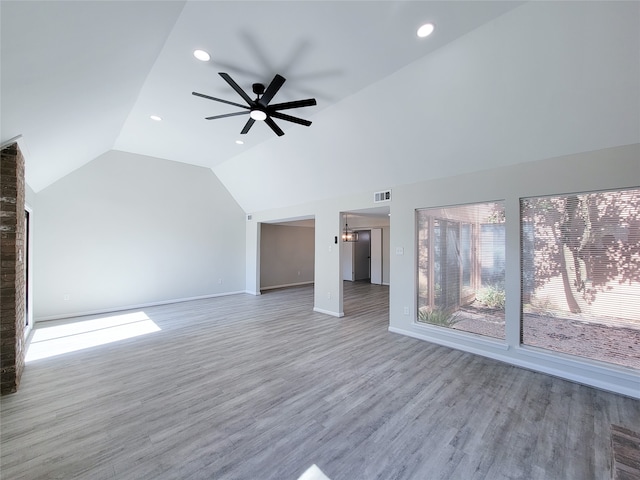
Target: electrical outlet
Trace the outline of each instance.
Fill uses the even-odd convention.
[[[327,298],[330,299],[331,299],[331,292],[327,292]]]
[[[70,299],[70,294],[66,293],[65,295],[64,293],[63,300],[65,301],[69,301]]]
[[[410,310],[409,307],[405,306],[404,309],[404,315],[408,315],[410,314]]]

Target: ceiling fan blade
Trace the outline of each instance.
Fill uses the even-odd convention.
[[[257,102],[265,108],[271,100],[279,90],[282,86],[285,83],[286,79],[278,74],[276,74],[262,96]]]
[[[210,120],[223,118],[241,115],[245,115],[251,113],[248,111],[245,111],[241,112],[237,112],[219,115],[209,117],[205,117],[206,120]]]
[[[250,118],[247,122],[244,127],[240,133],[242,134],[246,134],[253,125],[255,122],[256,121],[252,118]]]
[[[277,112],[269,112],[269,115],[275,118],[295,123],[306,126],[310,126],[312,122],[310,121],[284,114]]]
[[[282,110],[302,107],[313,106],[317,105],[316,99],[310,99],[300,100],[276,104],[269,105],[269,108],[273,110]]]
[[[228,74],[223,72],[219,72],[219,74],[239,95],[251,106],[255,105],[253,101],[247,94]]]
[[[221,99],[196,92],[192,92],[192,95],[197,96],[208,99],[228,104],[242,108],[249,109],[249,107],[248,106],[233,102]]]
[[[269,117],[268,117],[263,121],[279,136],[283,136],[285,134],[284,133],[273,120]]]

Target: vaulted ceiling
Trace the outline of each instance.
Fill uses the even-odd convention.
[[[353,1],[96,1],[1,1],[1,142],[22,135],[27,151],[27,182],[36,192],[111,149],[211,167],[245,211],[256,211],[514,163],[640,141],[640,6],[639,2]],[[316,97],[318,106],[286,111],[314,122],[309,128],[277,120],[286,135],[277,138],[264,123],[255,124],[247,135],[239,134],[248,117],[243,116],[207,121],[204,117],[238,111],[235,107],[193,96],[194,91],[240,103],[244,102],[217,73],[226,71],[248,93],[255,82],[269,83],[276,73],[287,79],[273,102]],[[432,36],[418,39],[415,29],[429,21],[437,26]],[[202,63],[192,55],[196,48],[211,53],[211,61]],[[152,114],[163,118],[160,122],[149,119]]]

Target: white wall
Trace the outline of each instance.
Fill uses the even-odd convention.
[[[260,222],[274,222],[300,218],[315,218],[314,310],[340,317],[344,315],[342,308],[342,295],[343,289],[341,263],[342,252],[340,239],[343,223],[341,211],[358,210],[372,207],[372,195],[357,195],[348,197],[337,198],[326,201],[300,205],[279,209],[261,211],[252,215],[252,220],[247,222],[246,239],[247,250],[246,267],[246,291],[259,295],[260,237]]]
[[[314,276],[315,241],[315,232],[313,227],[307,227],[269,224],[263,223],[261,227],[260,258],[260,290],[313,282]]]
[[[640,398],[638,373],[632,370],[519,346],[520,270],[519,199],[523,197],[640,186],[640,143],[493,169],[471,174],[393,187],[389,243],[390,259],[390,331],[457,348],[590,385]],[[504,199],[507,219],[506,258],[507,262],[506,281],[506,342],[416,323],[416,245],[415,210],[419,208],[480,202]],[[265,221],[302,215],[316,215],[315,310],[337,316],[348,315],[342,308],[341,249],[333,242],[343,226],[340,222],[341,212],[374,207],[371,193],[255,213],[254,220]],[[255,261],[254,249],[247,249],[248,280],[251,276],[250,267]],[[258,236],[256,228],[247,228],[248,244]],[[409,315],[404,314],[404,307],[409,308]]]
[[[34,307],[36,320],[182,299],[241,291],[245,289],[245,214],[210,169],[118,151],[110,151],[39,192],[36,197],[34,244]]]
[[[369,192],[420,181],[633,143],[640,142],[640,2],[592,1],[531,1],[520,6],[315,115],[312,127],[295,129],[283,139],[274,138],[213,168],[217,175],[247,212],[349,195],[353,192]],[[264,180],[258,184],[246,181],[246,171]],[[436,33],[447,25],[436,25]]]
[[[33,208],[35,208],[36,196],[36,194],[32,188],[27,184],[25,186],[25,203]]]
[[[392,211],[391,251],[403,247],[405,255],[392,255],[391,267],[390,330],[396,332],[477,353],[518,365],[633,396],[640,397],[638,372],[613,366],[607,366],[575,358],[568,358],[519,345],[520,301],[520,263],[519,200],[523,197],[640,186],[640,144],[591,152],[572,155],[481,172],[394,188]],[[506,342],[498,341],[416,323],[416,250],[415,209],[421,208],[482,202],[492,200],[504,200],[506,219]],[[403,315],[404,308],[409,308],[410,315]]]
[[[354,281],[355,277],[354,264],[354,247],[353,242],[341,242],[340,248],[342,249],[341,257],[342,271],[343,280]]]

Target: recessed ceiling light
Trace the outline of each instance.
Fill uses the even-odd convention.
[[[422,38],[426,37],[433,33],[434,29],[435,28],[433,24],[429,23],[422,25],[417,31],[417,35]]]
[[[156,115],[151,115],[150,118],[151,119],[155,121],[162,121],[162,118]]]
[[[193,55],[199,60],[204,62],[209,61],[211,57],[210,56],[206,51],[197,49],[193,53]]]
[[[243,145],[245,143],[241,140],[236,140],[235,143],[239,145]]]

